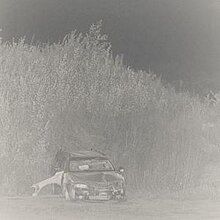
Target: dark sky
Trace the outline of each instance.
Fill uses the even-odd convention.
[[[194,88],[201,87],[207,87],[207,89],[220,89],[220,0],[0,0],[0,26],[3,30],[2,35],[4,39],[26,35],[29,39],[34,34],[36,40],[43,42],[48,41],[52,42],[63,37],[67,33],[75,29],[85,32],[91,24],[101,19],[103,20],[103,31],[108,34],[113,46],[114,53],[124,54],[126,62],[131,66],[138,69],[148,69],[149,67],[170,82],[181,79]]]

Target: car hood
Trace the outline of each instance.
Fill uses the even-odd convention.
[[[103,171],[99,172],[85,172],[73,173],[75,172],[69,173],[69,177],[75,182],[81,182],[90,184],[105,183],[112,183],[118,181],[124,181],[124,177],[118,173],[114,171]]]

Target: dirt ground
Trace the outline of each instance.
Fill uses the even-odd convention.
[[[157,199],[152,199],[134,198],[128,197],[127,201],[123,202],[115,202],[111,201],[107,202],[76,202],[72,203],[66,201],[62,198],[45,196],[36,198],[28,197],[6,198],[0,198],[0,220],[58,220],[97,219],[107,220],[110,219],[124,220],[131,219],[156,220],[186,220],[206,220],[212,219],[220,220],[220,200],[218,199],[195,200]]]

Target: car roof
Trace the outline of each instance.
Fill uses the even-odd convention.
[[[103,154],[96,151],[90,150],[92,151],[88,151],[85,150],[81,151],[75,151],[70,153],[70,160],[79,159],[107,159],[107,157]]]

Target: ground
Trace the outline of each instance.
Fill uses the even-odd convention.
[[[68,202],[63,199],[58,197],[44,196],[45,197],[31,198],[33,197],[0,198],[0,220],[70,220],[81,219],[85,220],[89,219],[93,220],[98,219],[106,220],[111,219],[123,220],[132,219],[155,220],[199,220],[220,219],[220,199],[193,199],[189,200],[171,199],[149,199],[128,197],[127,201],[123,202],[73,202],[75,203]]]

